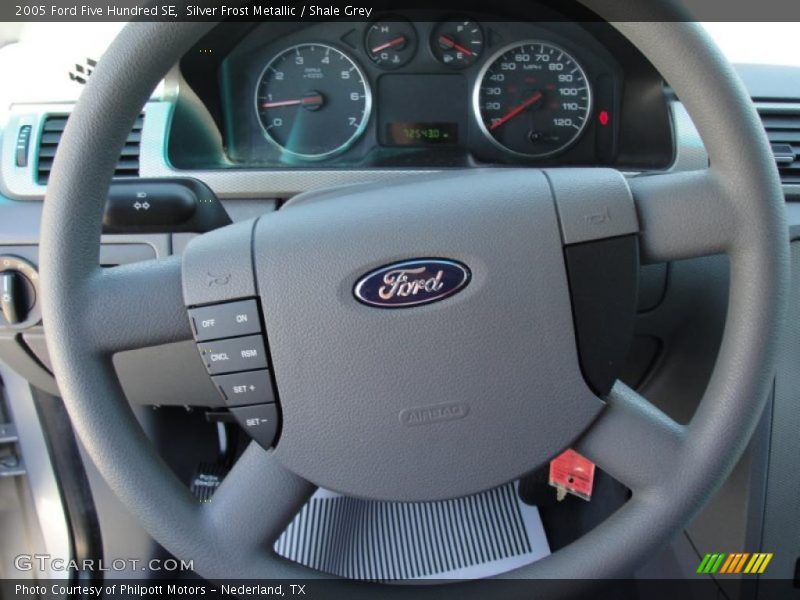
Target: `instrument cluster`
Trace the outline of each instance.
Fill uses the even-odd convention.
[[[568,22],[501,22],[465,15],[420,22],[393,15],[384,15],[365,23],[335,21],[308,25],[261,24],[232,50],[222,63],[223,134],[228,159],[235,164],[284,167],[436,167],[484,165],[614,164],[618,156],[624,71],[611,52],[582,25]]]

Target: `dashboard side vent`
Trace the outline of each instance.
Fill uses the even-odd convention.
[[[782,183],[787,184],[800,184],[800,104],[764,103],[757,106],[775,157]]]
[[[45,120],[39,139],[37,161],[37,182],[41,185],[47,184],[57,148],[67,122],[68,115],[49,115]],[[114,173],[114,177],[137,177],[139,173],[139,165],[141,134],[145,115],[140,115],[136,120],[132,129],[126,140]]]

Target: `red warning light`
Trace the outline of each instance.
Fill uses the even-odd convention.
[[[602,126],[606,126],[609,122],[610,118],[608,111],[604,110],[603,110],[599,112],[598,118],[599,122]]]

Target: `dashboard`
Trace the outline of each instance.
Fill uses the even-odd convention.
[[[664,168],[674,159],[672,127],[664,85],[651,66],[604,23],[501,21],[489,15],[433,14],[421,22],[393,12],[364,22],[332,21],[321,23],[262,23],[243,29],[243,24],[224,24],[188,54],[181,63],[182,74],[213,117],[222,140],[219,153],[197,151],[202,145],[183,142],[169,147],[170,161],[178,167],[341,168],[436,168],[482,166],[606,165],[629,169]],[[187,123],[185,130],[197,130],[196,123]],[[209,68],[216,72],[216,78],[208,78]],[[181,130],[179,117],[172,125]]]

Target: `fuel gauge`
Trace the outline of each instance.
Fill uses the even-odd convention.
[[[373,23],[368,30],[365,39],[366,51],[371,60],[381,67],[388,69],[398,68],[408,63],[414,55],[417,44],[417,36],[413,26],[410,22],[402,20],[385,20]]]
[[[438,60],[447,66],[454,68],[463,68],[473,64],[478,59],[482,52],[484,44],[484,38],[482,30],[476,22],[467,20],[454,20],[440,23],[434,30],[431,40],[431,48],[434,55]]]

